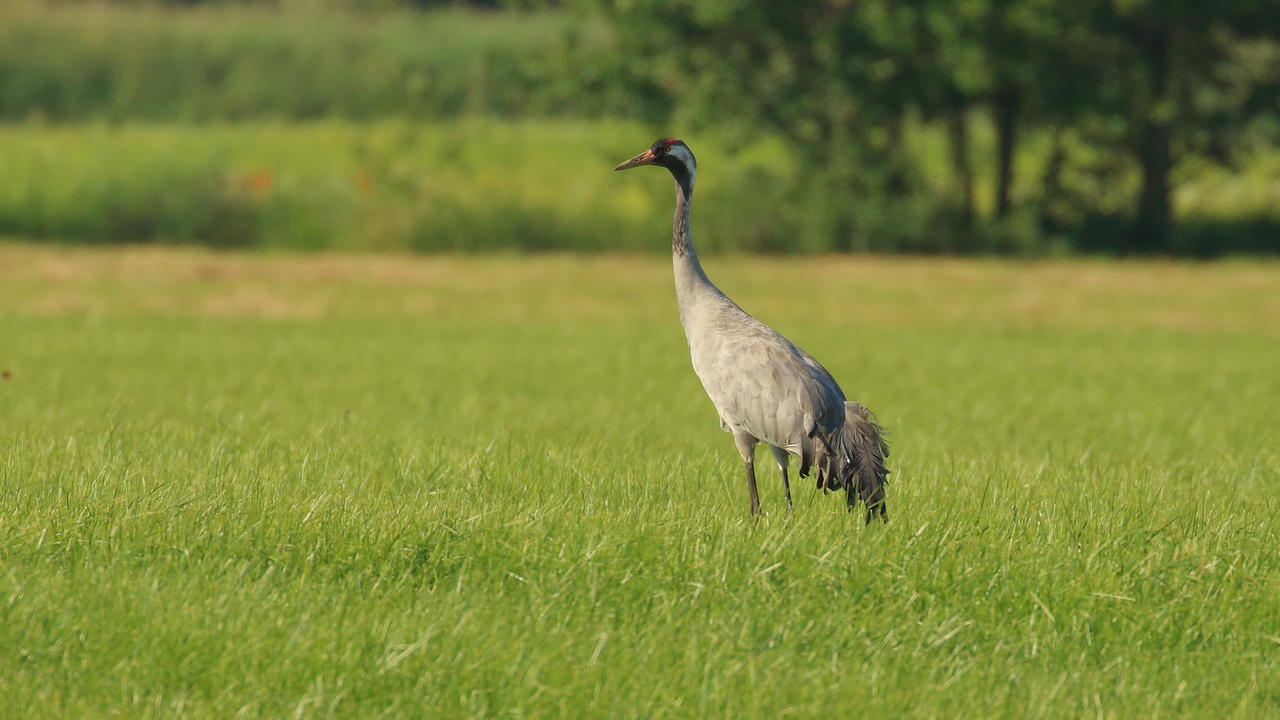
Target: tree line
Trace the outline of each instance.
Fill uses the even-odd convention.
[[[1067,224],[1084,233],[1089,219],[1106,218],[1118,176],[1130,165],[1139,173],[1138,189],[1102,242],[1120,252],[1174,252],[1172,196],[1179,160],[1192,156],[1229,166],[1280,134],[1280,3],[1257,0],[1072,0],[831,0],[782,3],[765,0],[600,0],[587,6],[612,20],[620,56],[618,78],[675,118],[780,132],[826,182],[846,182],[852,190],[891,197],[911,191],[910,169],[901,162],[904,124],[910,117],[945,126],[956,193],[950,200],[961,228],[976,218],[970,135],[975,117],[991,123],[994,136],[994,198],[988,220],[1003,221],[1014,211],[1015,187],[1033,205],[1041,231],[1052,232]],[[1101,154],[1095,198],[1074,196],[1064,178],[1070,140]],[[1050,150],[1038,177],[1018,177],[1016,161],[1026,135],[1049,137]]]
[[[121,2],[91,5],[0,3],[0,118],[7,122],[210,122],[404,119],[412,122],[478,117],[646,121],[656,132],[697,136],[733,156],[769,153],[758,173],[721,166],[720,204],[751,230],[734,241],[738,249],[775,251],[864,250],[895,252],[1090,252],[1216,255],[1231,252],[1280,252],[1280,2],[1256,0],[956,0],[808,0],[782,3],[763,0],[488,0],[481,2],[422,0],[236,2]],[[1203,193],[1222,176],[1243,193]]]

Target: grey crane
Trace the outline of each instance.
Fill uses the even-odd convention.
[[[789,511],[792,506],[788,475],[790,455],[798,456],[800,477],[815,469],[817,487],[825,491],[844,488],[850,512],[860,499],[865,505],[867,524],[877,515],[888,521],[884,490],[888,472],[884,462],[889,453],[882,431],[862,404],[848,401],[833,376],[810,355],[741,309],[707,278],[695,251],[690,229],[690,210],[697,171],[695,157],[683,141],[664,137],[633,158],[614,167],[617,171],[650,164],[667,168],[675,178],[676,194],[672,247],[676,296],[694,370],[719,414],[721,429],[731,433],[745,466],[752,515],[760,511],[753,456],[758,442],[769,445],[780,469]]]

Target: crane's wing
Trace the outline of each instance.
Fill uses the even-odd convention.
[[[743,429],[764,442],[798,453],[805,441],[819,431],[833,431],[843,424],[845,397],[837,382],[815,359],[771,329],[747,316],[748,322],[736,323],[731,332],[716,333],[713,341],[702,343],[694,359],[695,369],[725,424]]]

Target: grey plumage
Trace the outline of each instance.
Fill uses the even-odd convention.
[[[814,473],[820,490],[845,489],[850,510],[860,501],[865,503],[867,523],[877,514],[887,520],[884,487],[888,472],[884,464],[889,451],[882,432],[863,405],[847,401],[837,381],[813,357],[741,309],[707,278],[694,250],[689,215],[696,174],[696,160],[683,141],[667,138],[614,169],[619,170],[642,165],[659,165],[671,171],[676,181],[676,208],[672,242],[675,285],[681,321],[687,336],[693,367],[718,413],[722,429],[732,434],[745,466],[752,514],[758,512],[759,504],[754,469],[754,449],[760,441],[770,446],[781,471],[787,502],[791,505],[788,469],[791,454],[799,458],[801,477]]]

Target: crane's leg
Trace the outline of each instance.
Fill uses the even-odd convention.
[[[758,439],[744,432],[734,430],[733,435],[736,445],[744,462],[750,499],[750,512],[753,516],[759,513],[759,502],[757,485],[754,470],[754,452]]]
[[[770,446],[775,459],[779,466],[781,472],[782,482],[787,503],[788,512],[792,512],[793,508],[792,499],[789,486],[788,468],[789,464],[789,454],[784,450],[775,446]]]

